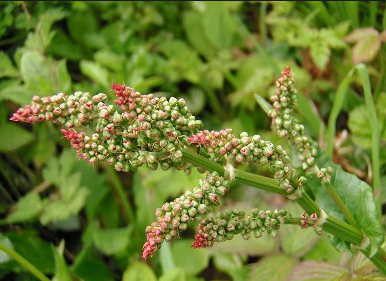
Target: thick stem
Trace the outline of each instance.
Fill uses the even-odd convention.
[[[332,216],[328,216],[323,225],[323,230],[351,244],[360,245],[363,239],[363,235],[361,231],[355,227]],[[285,195],[287,194],[285,190],[276,184],[275,180],[262,176],[257,175],[242,171],[235,170],[235,181],[241,183],[254,187],[280,194]],[[224,176],[224,168],[220,165],[201,156],[193,152],[184,149],[183,154],[183,158],[187,161],[196,166],[202,167],[210,171],[215,171]],[[303,192],[301,197],[295,200],[308,214],[314,213],[318,214],[322,213],[320,207],[309,197],[307,193]],[[386,276],[386,255],[382,248],[378,246],[378,252],[372,257],[370,259],[373,263],[380,271],[380,272]],[[368,250],[361,250],[368,258],[369,254]]]
[[[48,278],[33,265],[27,260],[15,251],[7,246],[0,242],[0,250],[6,253],[32,274],[40,280],[43,281],[50,281],[50,279]]]

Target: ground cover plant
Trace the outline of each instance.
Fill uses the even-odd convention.
[[[0,129],[1,135],[0,188],[1,194],[0,277],[13,280],[145,280],[359,280],[383,280],[386,273],[384,243],[385,115],[385,8],[383,2],[197,2],[173,2],[2,2],[0,70]]]

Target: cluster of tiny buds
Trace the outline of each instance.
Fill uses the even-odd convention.
[[[213,207],[219,205],[219,197],[224,196],[229,189],[230,185],[230,182],[222,177],[216,172],[210,173],[208,172],[205,179],[200,180],[199,187],[187,191],[172,202],[166,203],[160,208],[156,209],[157,222],[154,222],[146,228],[147,240],[143,247],[143,253],[142,257],[145,259],[153,254],[156,250],[160,248],[163,241],[169,241],[178,235],[181,230],[186,230],[188,223],[196,220],[199,216],[208,214]]]
[[[216,218],[209,218],[202,220],[198,227],[198,231],[192,246],[194,248],[204,248],[213,246],[217,242],[221,242],[232,239],[235,235],[239,234],[246,240],[250,239],[253,235],[256,238],[260,238],[265,231],[272,237],[275,237],[280,226],[289,216],[286,210],[264,211],[253,209],[250,215],[245,215],[245,212],[236,209],[234,210],[228,210]]]
[[[234,136],[232,129],[225,129],[220,131],[212,131],[204,130],[188,138],[189,143],[199,145],[201,154],[207,154],[213,161],[223,163],[227,161],[235,163],[244,163],[257,164],[263,166],[268,164],[274,175],[275,179],[279,185],[286,189],[288,193],[292,193],[295,189],[303,181],[298,181],[299,177],[295,169],[291,168],[289,164],[290,159],[281,145],[276,146],[271,142],[263,140],[260,135],[249,136],[247,132],[242,132],[239,137]]]
[[[116,104],[109,105],[104,102],[106,98],[106,94],[98,94],[93,96],[89,93],[76,92],[72,95],[60,94],[50,97],[33,96],[32,105],[19,109],[10,119],[14,121],[31,122],[49,121],[66,126],[62,131],[64,135],[71,143],[80,157],[94,164],[98,161],[106,161],[118,171],[124,171],[135,170],[144,164],[153,169],[160,167],[167,171],[171,166],[190,172],[190,166],[182,160],[182,149],[188,145],[187,136],[196,133],[203,124],[191,114],[183,99],[156,97],[151,94],[143,95],[124,85],[112,84],[117,97]],[[83,132],[79,133],[73,129],[80,127],[89,128],[94,131],[92,135],[87,135]]]
[[[322,225],[317,222],[319,222],[319,218],[317,214],[315,213],[309,215],[306,213],[302,213],[300,223],[299,223],[302,228],[304,228],[313,227],[316,234],[321,235],[322,233]]]
[[[295,144],[297,148],[298,157],[302,164],[303,170],[308,174],[317,174],[319,176],[323,174],[325,176],[320,178],[322,182],[327,182],[330,178],[328,173],[320,173],[320,171],[316,163],[315,158],[318,153],[317,149],[313,140],[305,134],[305,129],[303,125],[298,122],[297,118],[293,114],[295,104],[296,106],[297,100],[296,95],[297,91],[294,86],[294,81],[293,74],[288,66],[282,73],[282,75],[276,82],[276,88],[275,95],[271,97],[271,101],[273,108],[269,113],[269,115],[272,119],[272,125],[275,129],[280,137],[287,138],[291,144]]]

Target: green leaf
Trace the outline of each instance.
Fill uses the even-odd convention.
[[[312,248],[305,256],[303,256],[304,260],[308,260],[321,261],[333,263],[338,264],[340,260],[341,256],[341,253],[336,250],[330,242],[329,242],[326,234],[323,234],[322,237]]]
[[[80,45],[75,43],[71,41],[67,35],[62,31],[61,30],[57,30],[49,45],[46,50],[48,54],[51,54],[56,56],[65,58],[71,61],[78,61],[85,57],[84,53]]]
[[[272,109],[272,105],[269,103],[262,97],[258,94],[254,94],[256,101],[266,114],[268,115],[268,114]]]
[[[384,239],[383,228],[377,217],[377,212],[371,187],[366,183],[357,178],[355,175],[346,172],[338,165],[333,163],[326,155],[319,151],[319,154],[316,158],[316,162],[319,167],[333,167],[334,171],[331,177],[331,183],[334,188],[353,216],[359,226],[371,240],[371,253],[375,248],[382,243]],[[316,176],[308,176],[307,186],[312,190],[317,203],[327,214],[344,220],[344,217]]]
[[[284,255],[274,255],[272,256],[267,256],[262,259],[257,263],[251,265],[251,269],[248,280],[263,280],[268,281],[287,280],[290,275],[292,270],[296,265],[296,261],[294,258],[288,257]]]
[[[324,71],[326,67],[330,57],[331,51],[327,44],[327,42],[322,38],[323,39],[313,41],[310,46],[310,54],[314,62],[321,71]]]
[[[16,210],[9,215],[8,215],[6,219],[7,223],[18,223],[33,220],[37,217],[42,210],[44,205],[40,198],[40,196],[36,193],[29,193],[18,201],[16,205]]]
[[[200,53],[209,58],[215,56],[216,50],[209,40],[207,39],[202,22],[202,16],[198,13],[188,11],[184,14],[183,19],[183,23],[184,29],[190,44]]]
[[[352,57],[354,64],[358,64],[363,62],[363,63],[372,61],[375,58],[379,51],[381,46],[381,42],[380,38],[378,34],[374,35],[370,35],[365,39],[358,42],[354,47],[352,51]]]
[[[55,89],[54,87],[53,78],[46,61],[43,56],[39,52],[35,51],[24,51],[22,55],[20,65],[21,63],[20,69],[23,79],[27,86],[28,90],[35,94],[44,95],[52,95]]]
[[[167,272],[160,277],[159,281],[186,281],[186,278],[184,270],[181,268],[175,268]]]
[[[135,263],[129,265],[124,272],[123,276],[122,281],[140,281],[144,280],[151,281],[156,281],[157,279],[154,273],[150,267],[146,264],[141,262],[133,262]]]
[[[110,255],[121,252],[126,249],[128,245],[132,228],[127,226],[126,228],[104,229],[100,229],[98,228],[93,231],[93,241],[96,247],[102,252],[107,255]]]
[[[80,68],[82,73],[87,76],[93,81],[99,85],[105,88],[109,88],[109,84],[108,71],[97,63],[96,63],[92,61],[81,61],[80,64]]]
[[[103,66],[104,66],[110,69],[118,72],[122,70],[123,69],[123,65],[125,58],[121,56],[117,55],[117,54],[107,50],[100,50],[94,54],[95,61]]]
[[[65,58],[57,64],[56,74],[56,78],[58,82],[58,84],[59,92],[68,93],[71,91],[71,85],[72,83],[70,75],[67,69],[66,62]]]
[[[17,83],[10,83],[9,86],[5,86],[7,87],[1,89],[0,92],[0,100],[9,100],[17,104],[19,104],[23,106],[29,104],[30,104],[32,98],[35,93],[34,93],[27,88],[26,85],[22,85],[21,86],[20,81],[14,81]]]
[[[58,249],[56,250],[55,251],[55,275],[53,280],[56,281],[70,281],[72,280],[65,260],[63,256],[65,244],[64,240],[62,240],[59,245]]]
[[[207,251],[203,249],[193,249],[191,246],[193,242],[193,239],[185,239],[187,240],[174,241],[172,244],[172,252],[173,256],[176,266],[183,268],[188,275],[196,275],[208,266],[209,262],[209,255]]]
[[[73,273],[78,277],[85,281],[94,281],[96,280],[111,281],[115,280],[112,274],[106,264],[100,260],[94,257],[90,253],[91,251],[87,248],[83,249],[77,256],[72,267]]]
[[[348,280],[344,278],[340,279],[342,277],[348,277],[349,271],[345,268],[335,265],[327,263],[321,262],[310,261],[306,261],[299,264],[293,271],[288,281],[309,281],[318,280],[322,281],[339,280]]]
[[[0,78],[7,77],[17,77],[19,76],[19,72],[17,70],[13,65],[12,61],[10,59],[7,54],[2,51],[0,53]]]
[[[207,2],[207,10],[203,13],[202,18],[202,23],[204,27],[204,31],[207,38],[211,44],[219,49],[229,48],[233,37],[235,27],[235,23],[224,3],[219,1],[213,2]]]
[[[38,35],[41,39],[43,42],[43,46],[44,48],[48,46],[52,39],[55,33],[51,31],[51,28],[53,24],[54,23],[61,20],[62,19],[66,16],[65,12],[59,9],[50,9],[40,16],[39,25],[40,31],[39,29],[40,34]]]
[[[85,44],[85,35],[87,34],[91,34],[97,32],[98,26],[97,20],[94,15],[89,8],[86,12],[75,12],[70,15],[67,21],[67,27],[69,31],[71,36],[78,42],[82,44]]]
[[[216,268],[217,269],[230,275],[234,281],[239,281],[246,280],[247,276],[247,269],[243,267],[243,262],[239,255],[227,253],[215,253],[213,256],[213,262]]]
[[[0,125],[0,136],[2,136],[0,139],[0,151],[3,152],[7,152],[16,150],[29,143],[33,140],[34,136],[30,132],[15,124],[8,122],[7,122]]]
[[[367,112],[365,105],[362,105],[357,107],[349,113],[348,126],[350,130],[352,139],[355,144],[365,149],[371,148],[371,129],[368,125],[370,121]]]
[[[5,234],[11,241],[14,247],[14,250],[21,255],[35,266],[39,270],[44,273],[48,273],[49,274],[54,272],[55,268],[53,251],[50,244],[42,240],[38,237],[34,236],[29,233],[19,234],[12,232]],[[27,270],[20,265],[13,260],[12,259],[12,263],[14,263],[14,267],[23,271]]]

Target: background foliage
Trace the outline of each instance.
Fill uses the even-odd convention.
[[[162,247],[161,251],[145,263],[139,258],[145,238],[145,226],[155,219],[154,210],[166,201],[195,186],[200,175],[196,172],[188,177],[182,172],[140,170],[134,173],[118,173],[106,166],[93,167],[79,160],[56,128],[46,123],[32,125],[16,124],[7,120],[18,107],[28,104],[33,95],[51,95],[59,92],[70,93],[77,90],[113,94],[109,87],[112,82],[123,82],[141,92],[185,98],[192,112],[204,121],[207,129],[233,128],[235,132],[258,133],[276,143],[281,142],[270,130],[268,118],[255,99],[255,93],[260,104],[273,93],[273,83],[284,66],[290,66],[296,75],[299,100],[298,116],[307,126],[310,134],[325,148],[327,143],[333,143],[333,160],[346,170],[371,183],[374,172],[370,160],[371,138],[370,117],[366,108],[360,79],[354,74],[351,84],[343,85],[344,79],[356,63],[366,62],[379,122],[381,143],[379,172],[384,189],[386,176],[386,84],[386,10],[383,2],[310,2],[200,2],[81,2],[56,1],[46,2],[0,2],[0,240],[24,256],[42,272],[59,280],[285,280],[312,280],[314,274],[324,280],[347,280],[353,271],[359,276],[368,274],[373,268],[359,255],[340,254],[329,244],[327,235],[315,236],[312,230],[303,230],[283,225],[276,240],[267,238],[247,240],[235,239],[206,250],[190,248],[195,229],[191,226],[180,239]],[[280,197],[246,187],[234,187],[223,203],[224,208],[287,208],[296,213],[302,212],[299,208]],[[35,280],[18,264],[0,251],[0,278],[7,280]],[[327,134],[327,125],[330,115],[336,118],[336,135]],[[334,112],[331,108],[340,88],[342,99],[341,108]],[[382,193],[382,203],[386,203],[386,189]],[[259,173],[269,174],[260,168]]]

